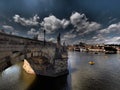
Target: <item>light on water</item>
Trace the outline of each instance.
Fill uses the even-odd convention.
[[[102,53],[97,54],[97,55],[92,53],[88,53],[82,52],[84,53],[74,52],[70,52],[69,54],[71,58],[70,57],[72,73],[71,74],[72,78],[71,76],[72,82],[71,81],[72,85],[72,90],[119,90],[120,88],[120,73],[119,75],[120,70],[119,65],[120,65],[119,54],[116,54],[106,55]],[[88,62],[92,60],[92,61],[96,62],[95,63],[94,65],[89,65]]]
[[[26,90],[34,80],[35,79],[35,75],[30,75],[25,72],[22,68],[22,64],[24,63],[20,62],[22,63],[17,63],[17,64],[10,67],[6,69],[2,72],[1,71],[0,80],[0,90]]]
[[[69,52],[69,57],[68,61],[69,65],[69,75],[56,78],[42,77],[41,75],[40,77],[33,75],[27,74],[22,68],[22,62],[12,66],[1,72],[0,77],[0,90],[50,90],[48,89],[53,90],[120,90],[120,55],[118,54],[106,54],[100,53],[96,54],[83,52]],[[94,65],[90,65],[89,63],[90,61],[94,61],[95,63]]]

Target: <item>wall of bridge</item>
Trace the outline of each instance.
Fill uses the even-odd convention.
[[[25,57],[24,53],[26,53],[27,58],[31,57],[32,56],[30,55],[35,56],[43,55],[51,59],[52,58],[53,58],[55,50],[56,44],[50,42],[46,42],[45,46],[43,41],[41,41],[32,39],[16,36],[10,35],[2,33],[0,33],[0,71],[7,67],[8,67],[13,64],[17,61],[23,60]],[[21,55],[19,54],[22,53]]]
[[[0,55],[1,57],[0,58],[2,58],[1,53],[2,55],[2,51],[3,53],[7,52],[22,51],[26,50],[29,51],[40,51],[41,50],[48,53],[48,51],[54,50],[55,48],[56,43],[55,45],[55,43],[47,42],[46,43],[44,47],[44,42],[42,41],[32,39],[20,37],[19,36],[15,36],[2,33],[0,33],[0,53],[1,51]]]

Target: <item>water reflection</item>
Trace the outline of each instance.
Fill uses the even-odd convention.
[[[32,85],[27,89],[32,90],[68,90],[67,77],[67,75],[63,76],[55,78],[48,77],[42,76],[37,76],[36,80],[34,81]]]
[[[120,61],[120,55],[118,54],[114,54],[108,55],[100,53],[98,54],[89,53],[81,52],[83,53],[75,52],[69,52],[69,57],[71,58],[69,58],[71,65],[71,72],[72,86],[72,90],[120,90],[120,67],[119,69]],[[91,60],[95,62],[95,64],[93,65],[89,65],[89,63],[87,62],[91,61]]]
[[[22,64],[24,63],[20,62],[22,63],[17,63],[17,64],[10,67],[6,69],[2,72],[0,74],[0,90],[27,90],[27,89],[31,84],[34,80],[35,79],[35,75],[30,75],[25,72],[22,68]]]
[[[25,72],[22,67],[23,63],[24,62],[19,62],[21,63],[17,63],[17,64],[12,66],[8,68],[2,72],[1,71],[0,78],[0,90],[70,90],[69,87],[68,82],[67,84],[68,80],[68,76],[66,75],[55,78],[48,77],[42,76],[31,75]]]
[[[81,52],[69,52],[69,68],[69,75],[67,76],[63,76],[56,78],[52,78],[48,77],[31,75],[26,73],[22,68],[22,62],[12,66],[4,71],[0,73],[0,90],[120,90],[120,55],[118,54],[105,54],[101,53],[97,54]],[[94,65],[90,65],[88,62],[92,60],[96,63]]]

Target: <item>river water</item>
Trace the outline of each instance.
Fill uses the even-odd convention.
[[[68,65],[69,71],[69,75],[63,76],[56,78],[52,78],[40,76],[30,75],[25,72],[22,68],[22,66],[23,62],[18,63],[8,68],[2,72],[0,74],[0,90],[120,90],[120,54],[108,54],[98,53],[98,54],[82,52],[69,52],[69,60],[68,58],[69,67]],[[94,61],[95,63],[94,65],[90,65],[88,62],[90,61]]]

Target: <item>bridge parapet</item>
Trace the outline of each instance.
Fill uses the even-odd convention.
[[[10,55],[11,57],[11,53],[13,53],[15,51],[24,52],[26,50],[31,52],[36,51],[40,52],[38,51],[40,51],[47,54],[44,55],[48,54],[49,57],[50,55],[53,56],[52,53],[53,55],[54,49],[56,44],[48,42],[47,41],[45,46],[44,47],[44,42],[42,41],[31,39],[18,36],[11,35],[3,33],[0,33],[0,55],[2,55],[0,58],[3,58]],[[10,52],[9,54],[6,52]],[[6,55],[3,53],[7,53]]]

